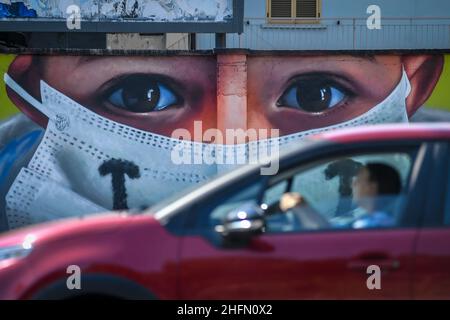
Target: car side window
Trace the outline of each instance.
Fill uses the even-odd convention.
[[[259,207],[258,199],[262,192],[262,183],[259,175],[256,179],[252,178],[227,187],[218,191],[196,204],[194,211],[196,211],[195,217],[192,228],[198,233],[207,234],[211,233],[216,234],[215,230],[217,226],[222,225],[228,214],[233,211],[250,204]]]
[[[335,158],[317,163],[288,173],[282,173],[272,179],[264,193],[263,204],[266,208],[266,232],[270,233],[289,232],[298,232],[310,230],[335,229],[391,228],[400,226],[400,218],[406,195],[405,190],[415,158],[412,153],[398,153],[365,154],[348,157]]]
[[[261,186],[260,184],[255,183],[236,191],[239,191],[224,200],[212,209],[207,221],[209,225],[208,228],[213,228],[223,223],[223,221],[228,213],[241,207],[250,204],[257,205],[257,199]]]
[[[224,224],[227,219],[233,212],[236,213],[242,208],[247,211],[247,208],[261,208],[258,200],[261,195],[263,183],[259,177],[250,181],[242,181],[237,185],[235,184],[225,189],[222,189],[201,202],[197,203],[193,210],[196,211],[195,218],[192,226],[190,232],[206,237],[212,243],[218,246],[223,246],[223,238],[219,230]]]

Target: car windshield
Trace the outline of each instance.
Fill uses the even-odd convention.
[[[179,199],[183,198],[185,196],[190,194],[194,191],[208,184],[216,178],[217,178],[228,173],[223,173],[215,176],[210,179],[201,182],[181,190],[168,197],[153,205],[147,207],[142,210],[136,211],[132,213],[137,214],[148,214],[152,215]]]
[[[202,187],[222,177],[230,174],[234,171],[250,165],[243,165],[237,166],[232,170],[227,170],[217,174],[213,176],[209,179],[196,184],[184,189],[178,191],[170,196],[163,199],[159,202],[153,205],[145,207],[140,210],[134,210],[134,214],[144,213],[147,214],[153,214],[185,196],[188,195]],[[313,144],[316,141],[312,138],[308,137],[303,140],[294,144],[286,144],[280,148],[280,153],[277,157],[278,161],[285,154]],[[265,161],[261,161],[262,163]]]

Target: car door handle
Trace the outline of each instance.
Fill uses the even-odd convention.
[[[400,261],[383,254],[382,255],[378,254],[367,254],[355,259],[350,261],[347,265],[349,269],[353,270],[362,271],[366,272],[367,268],[371,265],[375,265],[380,267],[380,269],[385,270],[394,270],[399,269],[400,265]]]

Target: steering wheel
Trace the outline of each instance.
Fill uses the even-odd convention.
[[[280,201],[276,201],[276,202],[272,204],[265,210],[266,214],[266,223],[268,231],[279,231],[280,228],[273,228],[275,224],[276,225],[281,225],[282,230],[286,231],[286,226],[289,226],[290,231],[294,231],[301,230],[303,227],[300,219],[292,210],[284,211],[281,210],[279,205]],[[271,224],[273,229],[271,230]]]

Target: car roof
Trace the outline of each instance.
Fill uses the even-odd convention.
[[[334,131],[330,131],[316,135],[311,138],[314,140],[327,140],[335,142],[349,142],[372,141],[416,139],[416,140],[441,139],[445,140],[450,139],[450,122],[420,123],[388,124],[372,125],[348,128]]]

